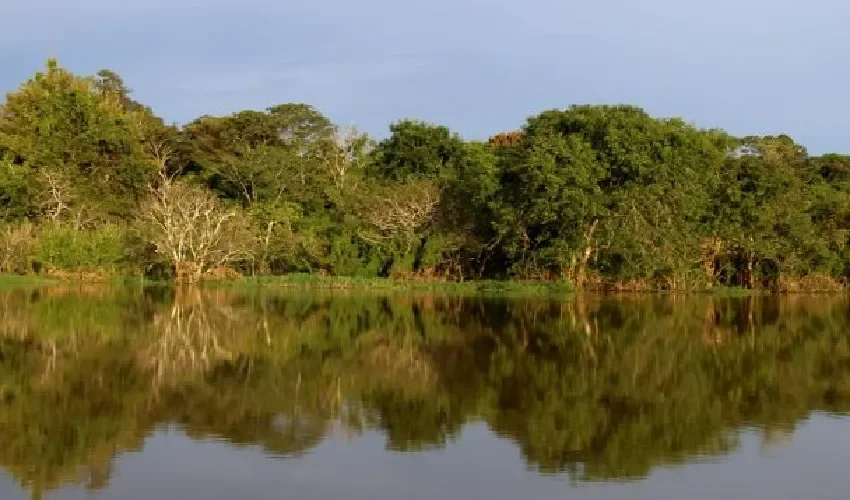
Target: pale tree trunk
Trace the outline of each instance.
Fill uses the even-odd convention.
[[[585,247],[580,253],[572,275],[576,286],[584,286],[587,278],[587,268],[594,249],[594,235],[598,227],[599,219],[595,219],[587,228],[584,235]]]
[[[158,253],[169,260],[175,271],[177,280],[184,282],[197,282],[206,270],[219,266],[225,266],[233,262],[250,257],[253,246],[253,235],[249,229],[249,224],[241,217],[239,210],[228,210],[211,194],[200,188],[179,183],[163,177],[162,184],[153,190],[151,198],[144,208],[142,215],[149,225],[149,233]]]

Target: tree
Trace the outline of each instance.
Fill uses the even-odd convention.
[[[249,259],[254,241],[247,222],[241,211],[235,208],[227,208],[211,193],[201,187],[163,177],[159,185],[151,190],[151,197],[142,208],[142,217],[147,226],[147,234],[157,253],[167,260],[173,267],[178,281],[197,282],[205,272],[215,267],[228,265]]]
[[[579,134],[570,132],[561,121],[570,118],[571,114],[552,111],[529,120],[519,158],[509,149],[504,159],[499,197],[501,205],[495,222],[498,233],[508,256],[514,263],[514,272],[526,276],[539,276],[554,272],[557,276],[574,279],[581,283],[586,275],[588,262],[595,248],[595,236],[600,220],[606,213],[602,187],[606,172],[589,142]]]
[[[17,164],[0,156],[0,219],[7,220],[20,220],[29,215],[33,215],[36,209],[34,200],[37,196],[35,173],[28,166]]]
[[[714,233],[722,244],[723,251],[716,264],[728,283],[748,287],[775,286],[782,274],[788,277],[799,276],[806,251],[817,238],[809,214],[809,191],[803,179],[806,158],[805,151],[785,136],[777,138],[747,138],[747,142],[755,144],[764,152],[761,156],[727,158],[713,200],[715,218],[713,222]]]
[[[9,95],[0,108],[0,212],[4,234],[18,234],[35,249],[49,248],[52,263],[56,252],[76,253],[64,243],[80,244],[79,255],[89,254],[88,240],[109,242],[108,259],[71,258],[62,261],[68,269],[76,263],[133,263],[135,270],[165,265],[152,246],[126,235],[141,211],[168,213],[161,188],[209,209],[212,218],[224,215],[223,228],[238,218],[256,245],[249,260],[223,258],[254,273],[314,272],[364,276],[403,274],[435,279],[504,278],[569,280],[580,286],[610,289],[693,289],[724,285],[787,290],[846,288],[850,274],[850,158],[839,155],[811,156],[788,135],[733,137],[721,130],[701,130],[678,118],[655,118],[638,107],[581,105],[545,111],[529,118],[521,128],[495,134],[486,141],[465,140],[445,126],[405,118],[390,125],[388,136],[376,143],[353,127],[339,127],[309,104],[287,103],[220,116],[203,115],[183,127],[168,124],[135,98],[129,87],[115,71],[104,69],[91,76],[76,76],[53,61]],[[14,244],[15,269],[41,269],[44,259],[23,252],[24,244]],[[219,258],[175,266],[182,279],[195,279]],[[187,227],[203,226],[202,221],[183,214]]]
[[[700,131],[677,120],[660,120],[652,118],[640,109],[628,106],[575,106],[567,110],[551,110],[531,118],[522,133],[494,140],[502,163],[499,213],[495,216],[495,223],[508,255],[514,262],[514,271],[522,275],[564,277],[583,285],[591,270],[618,281],[650,281],[662,276],[667,286],[677,287],[694,265],[701,234],[700,224],[708,209],[708,196],[703,189],[714,177],[723,157],[719,138],[706,131]]]
[[[399,182],[413,178],[425,178],[434,179],[439,177],[448,169],[452,167],[463,146],[463,141],[445,127],[412,120],[404,120],[390,125],[390,137],[378,143],[374,151],[370,171],[376,177]]]
[[[381,239],[396,239],[401,241],[405,247],[405,252],[409,253],[422,237],[422,234],[434,220],[440,201],[439,189],[433,182],[425,181],[411,181],[401,185],[394,185],[376,189],[368,198],[365,216],[373,229],[367,239],[377,242]]]
[[[189,158],[187,172],[198,172],[209,186],[226,199],[239,201],[252,216],[256,227],[262,235],[259,268],[279,272],[296,270],[305,271],[328,267],[331,237],[327,232],[341,223],[336,207],[345,201],[341,193],[356,184],[355,169],[361,162],[369,139],[354,132],[344,135],[314,108],[303,104],[281,104],[264,111],[242,111],[226,117],[202,117],[186,127],[183,142],[189,149],[183,153]]]
[[[809,203],[808,214],[818,237],[812,238],[807,255],[808,272],[821,271],[836,279],[850,275],[850,208],[850,157],[838,155],[825,155],[820,157],[812,157],[807,160],[804,178],[807,184]]]
[[[491,236],[488,225],[480,220],[476,214],[488,214],[482,198],[491,193],[496,179],[493,157],[489,145],[467,143],[447,128],[413,120],[403,120],[390,126],[390,136],[377,144],[365,169],[366,177],[379,185],[398,186],[397,196],[403,196],[413,186],[429,186],[416,195],[420,201],[428,199],[430,191],[434,189],[441,193],[438,204],[433,205],[426,232],[409,231],[404,243],[387,249],[393,256],[393,269],[400,267],[406,272],[413,271],[431,276],[451,274],[455,278],[480,272],[481,255],[485,243]],[[368,224],[370,228],[375,228],[374,217]],[[385,243],[398,240],[385,238]],[[387,214],[396,212],[388,209]]]
[[[185,128],[184,133],[192,161],[209,178],[215,187],[215,176],[223,176],[227,182],[228,175],[239,168],[238,162],[260,147],[275,149],[287,156],[287,165],[281,166],[291,170],[293,177],[303,184],[307,184],[307,178],[315,174],[321,157],[333,140],[334,128],[328,119],[310,106],[302,104],[282,104],[270,108],[265,112],[249,110],[241,111],[226,117],[201,116]],[[243,193],[225,193],[237,197]]]
[[[336,191],[341,194],[358,180],[360,172],[366,162],[366,157],[371,151],[372,142],[367,135],[359,133],[353,126],[346,128],[335,128],[333,135],[329,141],[326,150],[321,153],[321,158]]]
[[[142,148],[144,138],[135,112],[125,109],[122,94],[103,91],[92,78],[78,77],[59,67],[56,61],[50,60],[44,72],[38,73],[15,92],[9,94],[0,114],[0,149],[13,164],[41,175],[32,179],[46,181],[60,177],[74,180],[73,189],[78,205],[71,208],[78,213],[88,208],[94,218],[114,216],[125,217],[144,193],[144,187],[154,174],[154,165]],[[37,190],[50,197],[52,188],[50,183],[39,183]]]

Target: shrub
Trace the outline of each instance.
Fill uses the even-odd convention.
[[[45,225],[38,234],[32,250],[32,259],[43,268],[67,271],[102,271],[113,272],[125,262],[126,232],[122,227],[112,224],[108,224],[92,229],[79,229],[64,225]]]
[[[7,225],[0,228],[0,272],[4,273],[25,274],[29,273],[32,269],[29,256],[34,242],[34,226],[28,222],[16,225]]]

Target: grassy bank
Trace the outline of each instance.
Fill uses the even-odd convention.
[[[743,287],[722,286],[711,289],[707,292],[714,296],[724,298],[729,298],[746,297],[765,293],[764,291],[748,289]]]
[[[734,286],[721,286],[683,290],[665,290],[643,286],[631,288],[620,286],[578,288],[566,280],[551,281],[535,280],[472,280],[460,282],[451,282],[432,280],[364,277],[324,276],[316,274],[296,273],[278,276],[254,276],[219,278],[205,277],[197,286],[252,289],[273,288],[327,290],[343,290],[355,292],[428,292],[446,294],[506,296],[547,296],[552,297],[565,296],[582,291],[586,292],[614,294],[707,294],[712,296],[729,298],[776,294],[828,294],[845,293],[849,290],[843,284],[834,281],[812,280],[784,281],[779,289],[751,289]],[[47,285],[61,283],[84,283],[110,285],[159,286],[174,286],[175,282],[168,280],[156,280],[145,277],[102,272],[78,273],[65,272],[39,275],[0,274],[0,288]]]
[[[0,288],[9,287],[34,286],[40,286],[58,283],[58,281],[56,280],[39,276],[29,276],[6,274],[0,274]]]
[[[291,275],[264,277],[247,277],[238,279],[212,280],[205,281],[204,285],[228,287],[269,287],[335,290],[394,291],[425,291],[456,294],[538,296],[561,296],[571,294],[576,290],[569,281],[506,281],[488,280],[457,282],[420,281],[383,278],[367,278],[322,276],[307,274],[289,274]]]

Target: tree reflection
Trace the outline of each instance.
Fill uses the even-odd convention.
[[[138,448],[158,424],[178,424],[191,438],[224,438],[235,446],[260,446],[276,457],[296,457],[310,450],[333,432],[357,434],[368,428],[383,432],[390,450],[411,451],[443,446],[472,421],[484,421],[492,431],[514,441],[529,464],[546,473],[565,473],[576,481],[643,477],[655,466],[685,462],[697,456],[726,454],[738,446],[737,430],[746,425],[761,427],[766,451],[790,439],[795,424],[814,411],[844,412],[850,408],[850,346],[846,335],[850,314],[844,297],[802,297],[730,299],[644,296],[617,297],[581,296],[569,301],[463,299],[455,297],[357,295],[341,293],[308,296],[268,291],[242,292],[196,289],[9,290],[0,294],[0,464],[37,495],[68,482],[82,482],[95,489],[107,485],[114,456]]]

